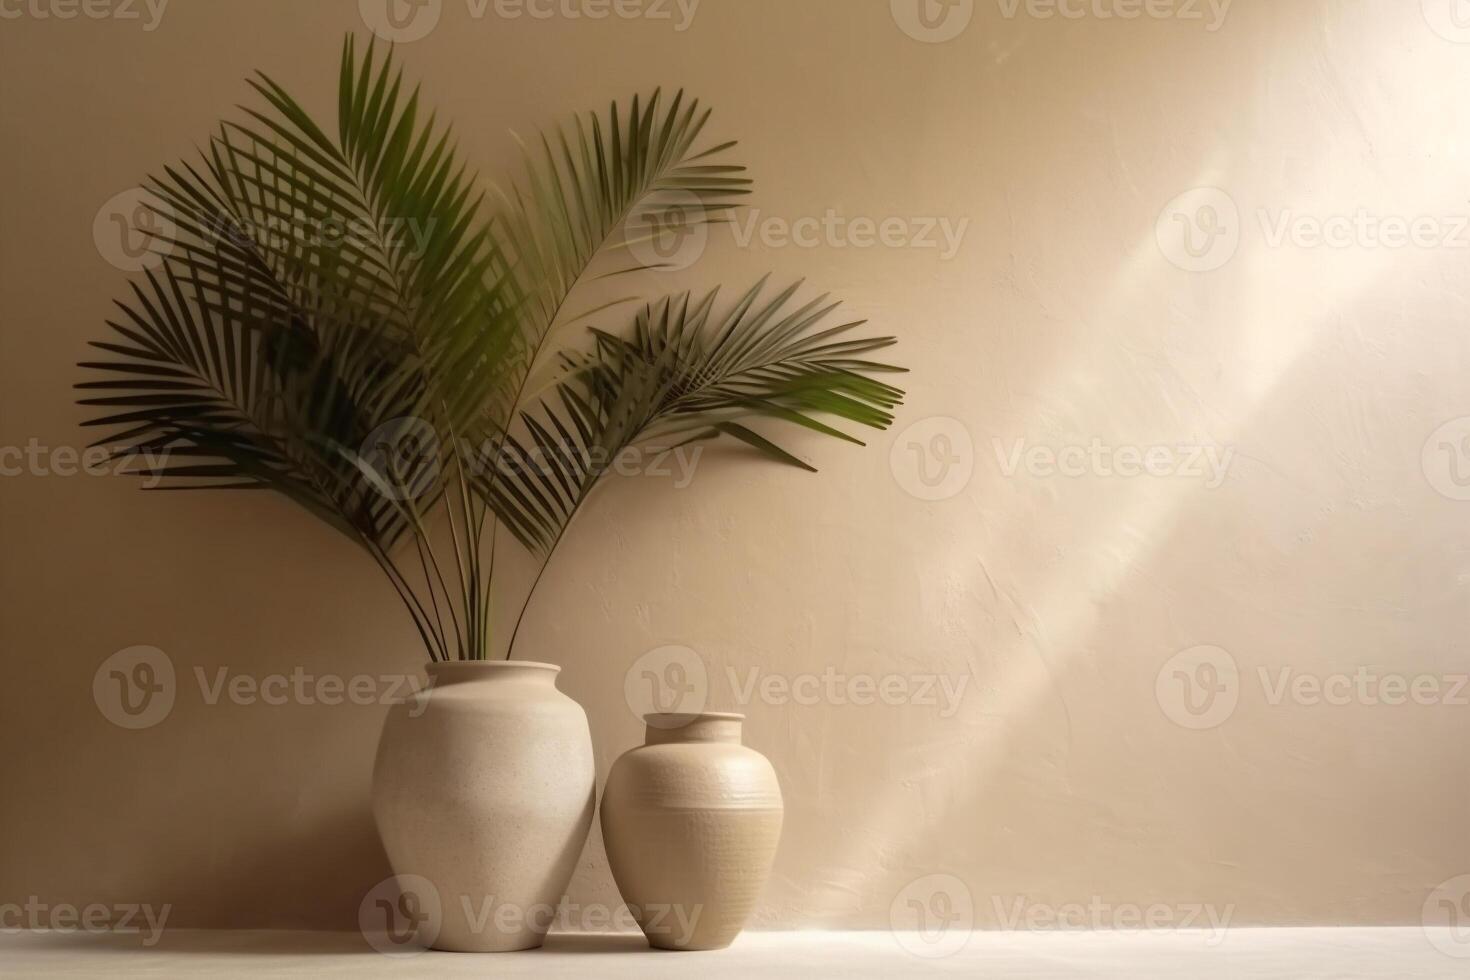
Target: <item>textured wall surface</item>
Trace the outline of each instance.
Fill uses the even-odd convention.
[[[1157,903],[1168,925],[1197,914],[1257,924],[1417,923],[1433,888],[1470,872],[1470,657],[1470,102],[1470,46],[1446,3],[1374,0],[1162,4],[1132,20],[1128,2],[1067,6],[968,0],[922,21],[908,0],[669,0],[593,20],[598,5],[429,2],[399,55],[487,175],[514,170],[510,137],[656,85],[683,86],[715,106],[712,133],[734,139],[757,181],[753,212],[711,236],[700,264],[639,281],[648,294],[719,284],[735,291],[767,271],[843,298],[850,313],[900,337],[910,395],[897,426],[860,448],[796,440],[820,476],[707,449],[692,479],[629,477],[602,490],[549,570],[521,631],[518,656],[563,664],[561,687],[588,709],[602,772],[642,735],[628,698],[675,660],[708,706],[747,713],[747,742],[772,758],[787,792],[786,836],[758,917],[765,927],[880,927],[949,905],[986,928],[1036,920],[1073,902],[1104,926]],[[174,924],[353,927],[360,897],[388,871],[365,804],[382,706],[215,695],[220,677],[402,675],[422,657],[412,628],[375,568],[335,533],[268,495],[145,495],[126,479],[66,473],[84,439],[69,385],[124,282],[106,203],[204,141],[259,67],[330,116],[339,44],[373,2],[142,3],[92,16],[37,0],[0,22],[0,318],[0,444],[9,448],[1,481],[0,902],[171,903]],[[112,653],[141,644],[164,650],[176,674],[172,710],[149,728],[124,730],[98,709],[93,676]],[[573,887],[579,903],[611,902],[615,894],[595,830]],[[524,562],[503,589],[508,610],[529,577]]]

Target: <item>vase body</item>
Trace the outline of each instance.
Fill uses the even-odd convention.
[[[539,947],[561,900],[589,832],[595,801],[594,761],[587,719],[582,707],[555,688],[557,666],[512,662],[448,662],[429,665],[429,686],[390,709],[380,740],[373,777],[372,804],[375,819],[395,875],[426,879],[437,892],[437,922],[426,923],[424,941],[438,949],[469,952],[506,951]]]
[[[646,743],[620,756],[608,775],[601,806],[601,821],[610,867],[622,896],[652,946],[665,949],[704,950],[728,947],[744,926],[768,876],[778,846],[784,805],[775,771],[765,757],[741,744],[742,716],[725,714],[647,715]]]

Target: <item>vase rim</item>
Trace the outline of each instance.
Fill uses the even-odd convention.
[[[538,669],[558,673],[562,670],[561,666],[542,662],[515,660],[451,660],[433,662],[427,665],[427,671],[437,672],[449,669],[474,669],[501,668]]]
[[[641,717],[647,724],[656,719],[667,722],[677,719],[683,719],[684,724],[705,720],[743,721],[747,718],[743,713],[729,712],[655,712],[645,714]]]

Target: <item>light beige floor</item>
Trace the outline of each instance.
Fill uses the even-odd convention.
[[[925,959],[904,950],[920,939],[883,932],[747,933],[729,950],[713,953],[660,953],[649,951],[637,936],[555,936],[542,951],[486,956],[429,953],[403,958],[379,955],[359,935],[350,933],[169,931],[153,949],[142,948],[139,936],[40,933],[0,935],[0,975],[8,977],[335,977],[476,976],[556,978],[678,977],[705,980],[787,977],[883,978],[940,975],[998,978],[1125,978],[1181,980],[1330,977],[1463,979],[1470,975],[1470,958],[1457,958],[1435,949],[1424,929],[1231,929],[1220,944],[1211,946],[1206,933],[976,933],[959,952],[945,958]],[[1437,935],[1443,945],[1455,937]]]

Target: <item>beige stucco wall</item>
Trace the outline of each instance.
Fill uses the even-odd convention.
[[[688,488],[640,477],[607,488],[585,514],[528,614],[519,655],[563,664],[562,687],[589,710],[601,770],[641,736],[624,681],[646,653],[672,644],[695,651],[709,706],[746,711],[749,742],[773,759],[787,792],[787,833],[758,917],[761,925],[884,927],[942,891],[994,927],[1018,908],[1208,906],[1240,923],[1417,923],[1431,888],[1470,871],[1469,691],[1470,502],[1455,465],[1470,470],[1470,50],[1438,5],[1417,0],[1241,0],[1200,18],[1042,18],[994,0],[961,1],[954,39],[928,44],[903,0],[707,0],[664,18],[511,18],[461,0],[434,1],[440,21],[399,53],[477,162],[496,175],[514,161],[508,128],[524,131],[635,91],[681,84],[708,101],[758,179],[756,224],[714,234],[700,265],[644,289],[805,277],[904,342],[895,355],[914,369],[899,426],[862,449],[797,440],[821,476],[707,454]],[[359,898],[388,871],[365,804],[381,706],[210,702],[197,677],[403,673],[420,658],[414,633],[375,568],[332,532],[267,495],[145,495],[124,479],[60,475],[82,436],[69,385],[123,282],[92,233],[103,203],[203,141],[258,67],[329,111],[341,34],[365,29],[357,2],[169,2],[158,16],[59,19],[65,5],[3,0],[0,27],[0,445],[50,450],[1,481],[0,901],[172,903],[172,924],[353,927]],[[178,675],[173,710],[153,727],[130,732],[109,722],[93,698],[93,674],[113,652],[139,644],[164,650]],[[810,247],[779,243],[782,227],[830,212],[845,219],[898,220],[889,244],[856,247],[871,230],[831,222]],[[596,834],[573,886],[581,903],[613,899]],[[888,686],[891,703],[856,704],[822,674]],[[1395,705],[1396,678],[1435,694]],[[1417,242],[1394,248],[1395,224],[1417,220]],[[1334,246],[1313,241],[1314,220],[1348,236]],[[932,224],[938,248],[896,244]]]

